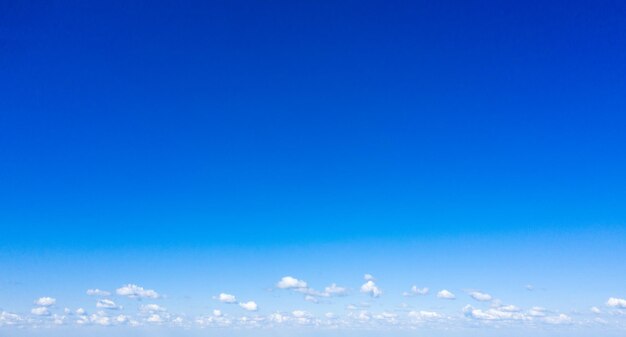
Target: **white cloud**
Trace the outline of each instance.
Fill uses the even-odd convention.
[[[278,282],[276,286],[281,289],[303,288],[307,288],[307,284],[305,281],[289,276],[285,276]]]
[[[601,312],[602,311],[598,308],[594,306],[595,307],[591,307],[590,310],[592,313],[596,314],[600,314]]]
[[[158,324],[163,322],[163,318],[160,315],[156,314],[152,314],[145,320],[150,323]]]
[[[470,293],[470,296],[474,299],[481,302],[487,302],[492,300],[493,299],[492,296],[486,293],[481,292],[477,291],[474,291]]]
[[[129,317],[125,315],[119,314],[121,315],[116,316],[115,319],[116,322],[122,324],[120,323],[125,323],[129,321]]]
[[[534,290],[534,286],[529,284],[525,286],[525,289],[529,291],[533,291]]]
[[[524,314],[519,312],[507,311],[496,308],[492,308],[487,310],[476,309],[469,305],[468,305],[463,308],[463,311],[466,317],[474,318],[480,320],[488,320],[492,321],[501,320],[527,320],[530,318]]]
[[[437,293],[437,297],[441,299],[447,299],[452,300],[456,299],[456,297],[453,293],[449,291],[444,289],[445,290],[442,290]]]
[[[546,316],[546,309],[542,307],[540,307],[534,306],[536,307],[532,307],[528,312],[529,315],[535,317],[542,317]]]
[[[615,298],[612,297],[607,300],[606,305],[610,307],[617,308],[625,309],[626,307],[626,299],[616,298]]]
[[[108,299],[103,299],[98,301],[97,300],[96,307],[99,308],[103,308],[113,310],[118,310],[122,308],[113,301]]]
[[[111,318],[107,316],[102,312],[98,312],[97,314],[92,314],[89,318],[89,320],[93,323],[98,325],[107,326],[111,325]]]
[[[302,310],[295,310],[292,312],[292,316],[296,317],[297,318],[301,318],[308,317],[312,316],[307,312]]]
[[[324,290],[324,292],[330,296],[342,296],[347,294],[347,289],[343,287],[338,286],[334,283],[329,286],[327,286]]]
[[[270,322],[279,323],[279,324],[285,322],[289,320],[289,317],[278,312],[274,313],[273,313],[268,316],[268,319]]]
[[[90,296],[109,296],[110,294],[110,292],[98,289],[89,289],[85,292]]]
[[[42,297],[35,301],[35,303],[36,305],[44,307],[48,307],[53,305],[56,303],[56,299],[51,297]]]
[[[167,310],[165,308],[160,306],[157,304],[147,304],[141,306],[140,311],[144,313],[148,313],[163,312]]]
[[[108,296],[112,294],[110,292],[98,289],[87,289],[87,295],[92,296]]]
[[[364,276],[364,280],[367,281],[375,281],[375,278],[370,274],[365,274]]]
[[[86,313],[85,309],[81,308],[79,308],[76,310],[76,314],[79,315],[84,315]]]
[[[415,285],[414,284],[411,288],[410,292],[403,292],[403,296],[407,297],[411,296],[422,295],[427,295],[429,292],[429,288],[425,287],[423,288],[419,288]]]
[[[239,305],[242,308],[248,311],[256,311],[258,308],[257,304],[253,301],[249,301],[247,302],[240,302]]]
[[[370,279],[366,283],[361,286],[360,291],[364,293],[369,294],[373,297],[379,297],[382,293],[382,292],[376,285],[374,281]]]
[[[442,317],[442,315],[436,312],[428,311],[410,311],[408,314],[409,317],[415,319],[420,320],[437,319]]]
[[[128,284],[116,290],[116,293],[121,296],[125,296],[131,298],[150,298],[155,299],[161,297],[156,291],[148,289],[144,289],[143,287],[133,284]]]
[[[572,319],[568,315],[562,314],[561,314],[557,316],[544,317],[544,322],[555,325],[572,323]]]
[[[231,294],[224,293],[220,293],[218,297],[218,300],[223,303],[236,303],[237,301],[235,296]]]
[[[3,311],[1,312],[0,313],[0,327],[5,326],[12,326],[17,325],[21,323],[23,319],[22,317],[16,314],[4,311]]]
[[[222,311],[217,309],[216,309],[212,311],[212,314],[217,317],[221,317],[222,315]]]
[[[38,316],[49,316],[50,314],[50,313],[47,307],[35,307],[37,308],[33,308],[31,311],[32,314]]]

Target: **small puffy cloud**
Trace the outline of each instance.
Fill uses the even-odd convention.
[[[167,310],[165,308],[160,306],[157,304],[145,304],[147,305],[143,305],[140,307],[140,311],[144,313],[148,313],[163,312]]]
[[[544,320],[545,323],[556,325],[564,324],[568,324],[572,323],[572,318],[567,315],[563,314],[559,314],[561,315],[555,316],[545,317]]]
[[[533,291],[534,290],[534,286],[530,284],[529,284],[525,286],[525,289],[529,291]]]
[[[289,276],[285,276],[278,282],[276,286],[281,289],[288,289],[307,288],[307,284],[305,281]]]
[[[324,289],[324,293],[328,294],[330,296],[342,296],[347,294],[347,289],[343,287],[338,286],[334,283],[329,286],[328,286]]]
[[[428,311],[410,311],[408,314],[409,317],[413,319],[422,320],[437,319],[442,317],[442,315],[436,312]]]
[[[48,307],[53,305],[56,303],[56,299],[51,297],[42,297],[35,301],[35,303],[36,305],[44,307]]]
[[[128,322],[130,318],[128,316],[120,314],[121,315],[119,315],[115,317],[115,321],[119,324],[122,324]]]
[[[486,293],[480,292],[478,291],[474,291],[469,294],[473,299],[474,299],[481,302],[487,302],[492,300],[493,299],[492,296]]]
[[[626,299],[616,298],[612,297],[608,299],[606,303],[607,306],[615,308],[626,309]]]
[[[161,297],[156,291],[148,289],[144,289],[143,287],[133,284],[128,284],[121,287],[116,290],[116,293],[121,296],[125,296],[131,298],[150,298],[155,299]]]
[[[21,316],[14,313],[4,311],[0,311],[0,327],[5,326],[12,326],[20,324],[23,320]]]
[[[257,311],[258,307],[255,301],[249,301],[247,302],[240,302],[239,305],[242,308],[248,311]]]
[[[268,318],[269,321],[275,323],[280,323],[278,324],[285,322],[289,320],[289,317],[280,313],[281,312],[276,312],[269,315]]]
[[[466,317],[472,318],[480,320],[494,321],[505,320],[529,320],[528,316],[520,312],[506,311],[499,308],[493,308],[486,310],[476,309],[469,305],[468,305],[463,308],[463,312]]]
[[[32,309],[31,312],[33,315],[40,316],[49,316],[50,314],[50,313],[47,307],[43,307],[43,306],[41,307],[37,307]]]
[[[445,299],[452,300],[456,299],[456,297],[453,293],[449,291],[444,289],[445,290],[442,290],[437,293],[437,297],[441,299]]]
[[[85,315],[86,313],[85,309],[81,308],[79,308],[76,310],[76,314],[79,315]]]
[[[164,320],[163,319],[160,315],[156,314],[152,314],[145,320],[149,323],[158,324],[163,323]]]
[[[602,311],[598,308],[594,306],[595,307],[591,307],[590,310],[592,313],[596,314],[600,314],[601,312]]]
[[[221,317],[222,315],[222,311],[220,310],[216,309],[212,311],[213,316],[217,317]]]
[[[382,292],[376,285],[374,281],[370,279],[366,283],[361,286],[360,290],[363,294],[364,293],[368,294],[373,297],[379,297],[382,293]]]
[[[295,310],[292,312],[292,316],[294,316],[296,318],[301,318],[308,317],[312,316],[307,312],[302,310]]]
[[[110,292],[98,289],[89,289],[85,292],[90,296],[109,296],[110,294]]]
[[[113,301],[108,299],[103,299],[98,301],[97,300],[96,306],[97,308],[101,308],[113,310],[118,310],[122,308]]]
[[[98,312],[97,314],[92,314],[89,318],[90,321],[95,324],[104,326],[108,326],[112,324],[111,317],[107,316],[102,312]]]
[[[375,281],[375,277],[374,279],[373,275],[369,274],[365,274],[364,276],[364,280],[367,281]]]
[[[427,295],[429,292],[429,288],[425,287],[423,288],[419,288],[415,285],[414,285],[410,288],[412,289],[408,292],[403,292],[403,296],[407,297],[412,296],[423,295]]]
[[[220,302],[225,303],[236,303],[237,301],[235,296],[231,294],[224,293],[220,293],[217,298]]]

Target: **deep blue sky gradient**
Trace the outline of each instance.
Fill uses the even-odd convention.
[[[44,2],[4,2],[0,10],[0,159],[1,246],[82,247],[163,245],[262,244],[339,241],[354,238],[481,234],[623,225],[626,214],[626,42],[625,5],[618,1],[443,2],[439,1],[249,2],[224,1],[175,3],[130,1],[104,4],[64,1]]]

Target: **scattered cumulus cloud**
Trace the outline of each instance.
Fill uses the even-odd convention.
[[[307,288],[307,284],[305,281],[289,276],[285,276],[278,282],[276,286],[281,289],[286,289],[303,288]]]
[[[606,303],[607,306],[615,308],[626,309],[626,299],[616,298],[612,297],[608,299]]]
[[[218,296],[218,300],[223,303],[236,303],[237,301],[235,296],[231,294],[224,293],[220,293]]]
[[[147,305],[143,305],[140,307],[140,311],[144,313],[150,313],[163,312],[167,310],[164,307],[160,306],[157,304],[145,304]]]
[[[89,289],[85,292],[90,296],[109,296],[110,294],[110,292],[98,289]]]
[[[48,307],[53,305],[56,303],[56,299],[51,297],[42,297],[35,301],[35,303],[36,305],[44,307]]]
[[[473,308],[472,306],[468,305],[463,308],[463,312],[467,318],[473,318],[479,320],[495,321],[504,320],[530,320],[526,314],[520,312],[503,310],[499,308],[492,308],[485,310]]]
[[[257,311],[258,309],[257,303],[253,301],[249,301],[247,302],[243,302],[239,303],[239,306],[244,309],[248,311]]]
[[[568,324],[572,323],[572,318],[565,314],[560,314],[557,316],[552,316],[546,317],[544,318],[544,322],[549,324],[556,325],[564,324]]]
[[[121,296],[125,296],[131,298],[138,298],[136,299],[144,298],[148,298],[155,299],[161,297],[156,291],[148,289],[144,289],[143,287],[133,284],[128,284],[121,287],[116,290],[116,293]]]
[[[31,311],[32,314],[38,316],[49,316],[50,314],[50,313],[47,307],[35,307],[37,308],[33,308]]]
[[[546,316],[546,309],[542,307],[534,306],[536,307],[532,307],[528,312],[530,316],[537,317],[542,317]]]
[[[364,293],[368,294],[373,297],[378,297],[382,294],[382,290],[377,286],[376,285],[374,281],[370,279],[365,283],[361,286],[360,290],[363,294]]]
[[[347,289],[343,287],[338,286],[334,283],[329,286],[327,286],[324,290],[325,293],[331,296],[342,296],[347,294]]]
[[[438,319],[443,317],[442,315],[436,312],[430,311],[411,311],[407,314],[411,319],[423,320]]]
[[[470,296],[474,299],[481,302],[487,302],[492,300],[493,299],[492,296],[486,293],[481,292],[477,291],[472,291],[474,292],[470,292]]]
[[[163,318],[158,314],[151,314],[146,320],[148,323],[159,324],[164,322]]]
[[[442,290],[437,293],[437,297],[441,299],[445,299],[452,300],[456,299],[456,297],[453,293],[449,291],[444,289],[445,290]]]
[[[413,285],[410,290],[409,292],[403,292],[403,296],[407,297],[411,296],[426,295],[429,293],[429,288],[425,287],[421,288],[419,288],[415,285]]]
[[[98,301],[97,300],[96,306],[97,308],[101,308],[113,310],[118,310],[122,308],[113,301],[108,299],[103,299]]]
[[[18,325],[22,323],[23,319],[20,315],[13,313],[4,311],[0,311],[0,327],[5,326],[14,326]]]

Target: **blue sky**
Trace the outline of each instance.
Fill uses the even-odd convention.
[[[483,1],[354,1],[328,2],[258,1],[158,2],[124,1],[102,4],[67,1],[37,2],[20,1],[0,3],[0,336],[59,336],[97,334],[192,336],[200,334],[332,336],[336,333],[386,335],[499,335],[620,335],[626,328],[626,269],[621,262],[626,256],[626,88],[625,5],[617,1],[529,1],[510,3]],[[286,276],[295,286],[279,287]]]

